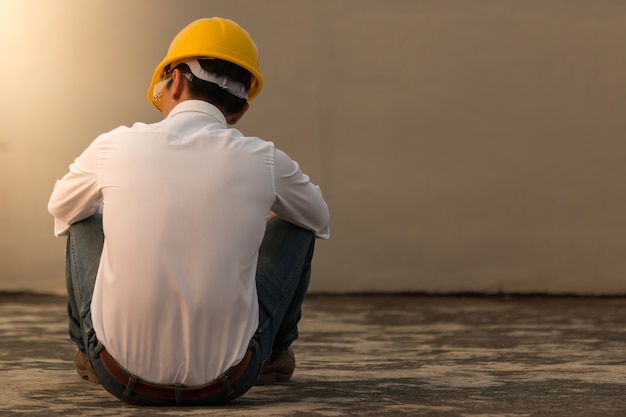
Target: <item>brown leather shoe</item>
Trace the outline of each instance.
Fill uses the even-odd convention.
[[[271,357],[269,362],[265,365],[257,382],[257,385],[267,385],[279,382],[285,382],[290,379],[294,371],[296,365],[294,351],[290,348],[287,349],[274,356]]]
[[[87,356],[86,352],[81,351],[79,350],[76,354],[74,359],[76,367],[77,372],[81,378],[93,383],[100,383],[95,374],[92,369]]]

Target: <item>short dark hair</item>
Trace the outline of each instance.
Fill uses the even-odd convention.
[[[247,102],[247,99],[240,98],[223,89],[216,84],[199,79],[192,74],[187,64],[182,63],[173,68],[178,69],[182,72],[187,73],[192,75],[190,82],[190,93],[192,97],[196,97],[209,102],[215,105],[227,115],[233,115],[242,111]],[[200,66],[207,71],[221,76],[225,76],[232,80],[240,83],[244,85],[246,92],[250,90],[252,79],[251,73],[247,70],[237,65],[224,60],[216,59],[199,59]]]

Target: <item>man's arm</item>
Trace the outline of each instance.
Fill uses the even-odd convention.
[[[100,207],[102,197],[97,185],[97,139],[70,165],[68,173],[56,183],[48,204],[48,210],[55,219],[54,233],[57,236],[66,235],[70,225],[86,218],[97,212]]]
[[[330,234],[329,227],[330,216],[328,207],[323,198],[320,188],[312,183],[307,175],[300,170],[299,165],[283,152],[277,149],[275,155],[275,171],[276,201],[271,210],[278,216],[287,221],[314,232],[317,238],[328,239]]]

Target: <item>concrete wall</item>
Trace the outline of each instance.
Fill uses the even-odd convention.
[[[64,240],[54,238],[46,204],[55,179],[65,174],[68,165],[100,132],[138,120],[150,122],[161,118],[144,99],[150,76],[174,34],[195,18],[217,15],[234,18],[252,34],[260,49],[265,88],[239,127],[246,133],[271,140],[290,153],[322,188],[332,210],[332,239],[318,244],[312,291],[535,292],[613,294],[626,292],[626,195],[624,191],[626,112],[626,2],[603,0],[429,0],[267,0],[261,1],[207,0],[1,0],[0,5],[0,94],[0,290],[63,291]]]

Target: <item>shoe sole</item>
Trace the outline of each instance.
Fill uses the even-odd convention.
[[[256,385],[269,385],[277,383],[287,382],[291,377],[293,373],[285,374],[275,372],[271,372],[273,373],[262,374],[257,381]]]
[[[77,368],[77,372],[81,379],[85,380],[92,383],[99,384],[100,382],[95,375],[91,370],[78,370]]]

